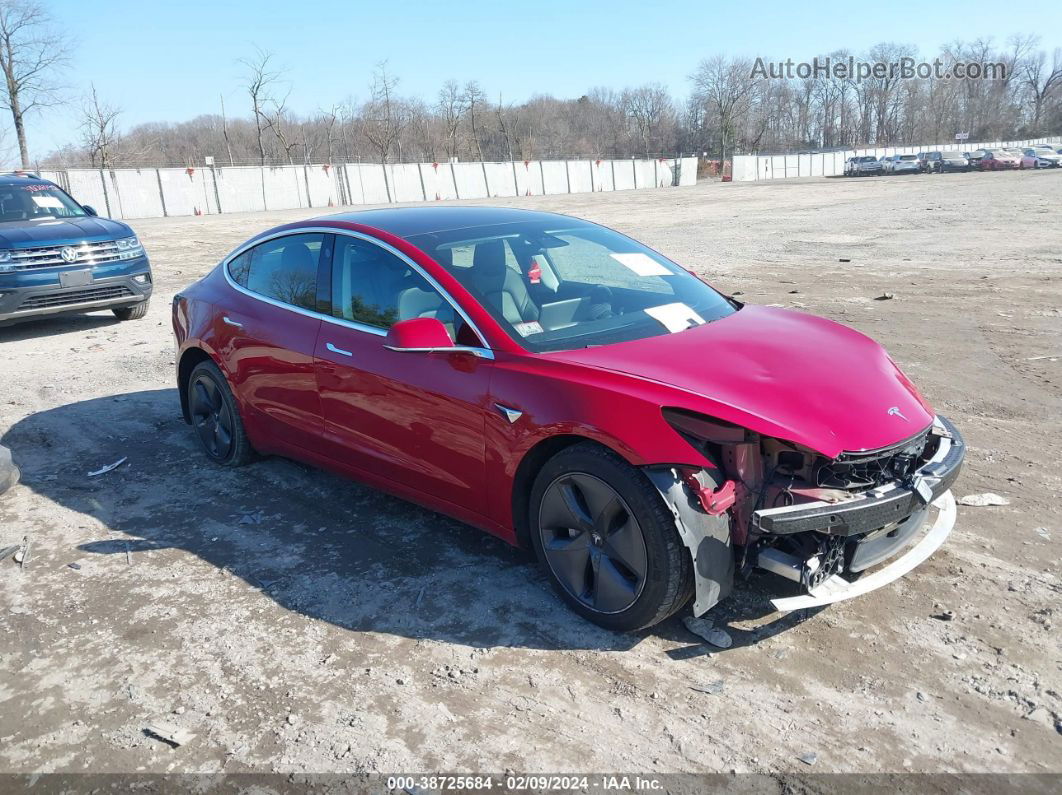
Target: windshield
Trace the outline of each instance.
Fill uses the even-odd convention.
[[[86,212],[64,192],[51,185],[37,183],[0,185],[0,222],[21,222],[43,218],[65,218],[87,216]]]
[[[864,156],[855,158],[856,162],[876,162],[876,158],[872,156]]]
[[[903,161],[913,161],[918,159],[916,155],[902,155],[898,158]]]
[[[954,160],[961,160],[965,159],[964,155],[960,153],[956,152],[947,152],[943,154],[943,158]]]
[[[513,223],[413,236],[408,239],[447,269],[519,344],[535,353],[589,347],[673,333],[722,318],[736,311],[733,303],[682,268],[652,250],[612,230],[572,219]]]

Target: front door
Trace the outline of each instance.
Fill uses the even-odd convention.
[[[331,276],[332,320],[322,321],[315,352],[317,377],[328,455],[370,474],[484,514],[484,427],[492,361],[466,353],[395,352],[384,347],[386,331],[395,322],[413,317],[438,317],[455,337],[467,338],[459,315],[418,270],[392,251],[361,238],[336,235]]]

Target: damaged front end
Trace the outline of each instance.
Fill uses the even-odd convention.
[[[702,614],[730,592],[735,572],[747,574],[755,568],[765,569],[803,585],[806,595],[772,600],[778,610],[791,610],[827,604],[865,593],[903,576],[939,548],[955,523],[955,504],[949,490],[959,472],[966,448],[957,429],[941,416],[917,435],[882,449],[842,453],[831,459],[813,450],[680,410],[664,409],[665,419],[714,465],[704,469],[649,467],[647,472],[672,509],[680,535],[692,555],[696,580],[695,615]],[[890,563],[865,576],[851,577],[891,559]],[[928,532],[922,533],[935,509],[936,517]]]

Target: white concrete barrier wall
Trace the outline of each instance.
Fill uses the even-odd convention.
[[[517,194],[521,196],[536,196],[544,194],[543,181],[543,175],[541,163],[537,161],[523,161],[515,164],[515,173],[517,189]]]
[[[509,162],[493,162],[482,164],[485,173],[489,197],[513,197],[517,195],[516,181],[513,164]]]
[[[567,170],[568,188],[570,193],[593,192],[592,164],[590,160],[567,161]]]
[[[636,188],[635,177],[635,160],[613,160],[612,163],[615,190],[631,190]]]
[[[425,197],[426,201],[457,199],[454,174],[451,164],[447,163],[433,163],[427,164],[421,163],[419,167],[425,190]]]
[[[611,161],[602,160],[598,159],[593,162],[591,170],[593,188],[594,192],[610,191],[614,190]]]
[[[1010,148],[1024,148],[1039,144],[1062,145],[1062,136],[1014,141],[1001,141],[970,143],[929,144],[921,146],[862,148],[852,150],[793,155],[745,155],[735,156],[732,161],[733,181],[750,181],[815,176],[837,176],[844,174],[844,165],[848,158],[854,156],[871,156],[877,158],[899,154],[915,154],[925,151],[960,151],[969,152],[979,149]]]
[[[392,200],[398,202],[417,202],[424,201],[424,188],[421,182],[420,171],[418,164],[396,164],[387,166],[390,180]]]
[[[506,198],[692,185],[696,184],[697,157],[659,160],[593,160],[387,164],[361,163],[317,165],[115,169],[73,169],[41,172],[44,177],[62,185],[80,202],[91,205],[102,215],[121,218],[181,216],[288,209],[462,199]],[[735,158],[735,171],[747,179],[774,177],[756,173],[757,158]],[[834,158],[829,166],[821,162],[815,168],[829,174],[832,168],[843,167],[843,159]],[[790,175],[795,176],[799,168],[792,166]]]
[[[569,193],[568,182],[567,165],[565,161],[540,161],[540,167],[542,171],[543,186],[545,195],[551,195]]]

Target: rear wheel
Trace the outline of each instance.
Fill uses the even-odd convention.
[[[125,321],[142,319],[146,316],[149,306],[149,301],[144,302],[127,307],[121,307],[112,309],[113,313],[119,321]]]
[[[530,500],[530,523],[535,551],[560,597],[580,615],[612,631],[632,631],[651,626],[672,615],[688,601],[693,591],[691,563],[663,499],[645,475],[608,450],[591,442],[564,449],[545,465],[535,481]]]
[[[194,429],[204,450],[210,459],[219,465],[233,467],[245,465],[255,459],[255,454],[243,426],[235,400],[221,371],[212,361],[203,361],[194,367],[189,377],[187,388],[189,411]]]

